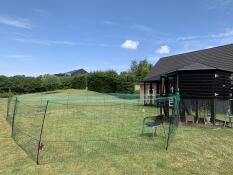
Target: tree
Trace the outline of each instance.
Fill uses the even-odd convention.
[[[68,89],[72,88],[72,85],[73,77],[68,76],[64,76],[62,77],[58,77],[60,81],[61,85],[60,83],[60,89]]]
[[[149,73],[152,68],[152,64],[149,63],[147,59],[146,59],[139,61],[139,62],[138,64],[136,60],[132,60],[129,72],[129,75],[130,73],[133,78],[134,76],[134,78],[137,83],[143,80],[148,73]]]
[[[133,93],[134,91],[134,78],[132,76],[125,72],[123,72],[118,76],[117,87],[116,91],[119,93]]]
[[[86,83],[88,74],[82,75],[84,74],[77,76],[75,76],[72,80],[72,88],[77,89],[85,89],[86,87],[87,81]]]
[[[92,72],[88,74],[88,89],[94,91],[106,93],[116,92],[116,88],[117,80],[118,75],[116,71],[111,70],[109,71],[100,71]]]
[[[8,77],[4,76],[0,76],[0,93],[8,92],[12,86],[10,81]]]
[[[52,75],[47,74],[47,75],[42,76],[42,86],[44,90],[48,91],[52,91],[58,89],[62,88],[61,87],[61,82],[59,78],[59,77]]]

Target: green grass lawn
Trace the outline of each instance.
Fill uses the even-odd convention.
[[[163,144],[164,138],[162,128],[158,132],[158,136],[153,139],[149,136],[140,136],[140,131],[143,117],[150,114],[157,113],[158,109],[147,107],[137,106],[137,100],[90,92],[88,94],[83,91],[73,90],[51,92],[44,94],[29,94],[18,97],[21,102],[18,107],[18,116],[16,116],[16,125],[19,132],[16,135],[16,140],[20,146],[24,145],[31,157],[20,148],[11,137],[11,127],[5,119],[7,99],[0,99],[0,174],[91,174],[200,174],[233,174],[233,129],[227,128],[208,128],[180,126],[172,143],[168,151],[165,150]],[[31,158],[35,157],[35,152],[38,136],[38,131],[41,125],[42,113],[38,112],[32,113],[34,107],[44,105],[46,100],[50,101],[46,118],[42,141],[45,146],[40,156],[41,165],[37,165]],[[72,105],[64,105],[68,101]],[[146,112],[142,112],[143,107]]]

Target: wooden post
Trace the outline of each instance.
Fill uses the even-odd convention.
[[[231,114],[233,114],[233,99],[231,99],[230,102],[231,110]]]
[[[9,113],[10,103],[11,97],[8,97],[7,108],[6,121],[8,119]]]
[[[167,140],[166,144],[165,149],[168,150],[170,138],[171,130],[172,117],[169,117],[169,130],[167,134],[169,134],[167,136]]]
[[[179,74],[177,72],[176,83],[176,87],[175,92],[179,92]]]
[[[156,94],[160,94],[160,87],[158,82],[156,82]]]
[[[41,142],[43,131],[45,119],[47,112],[48,105],[49,101],[47,99],[47,101],[44,114],[42,122],[40,134],[39,139],[37,151],[37,161],[36,159],[37,166],[39,163],[39,155],[41,148],[42,147]]]
[[[215,99],[211,99],[211,119],[210,119],[212,124],[215,125],[216,111],[215,107],[216,109]]]
[[[152,105],[152,101],[153,97],[152,98],[153,92],[152,88],[153,90],[152,83],[151,81],[150,83],[150,87],[149,91],[150,95],[150,105]]]
[[[146,85],[145,81],[143,84],[144,90],[143,88],[144,92],[144,105],[146,105],[145,99],[146,101],[145,96],[146,98],[145,92],[146,94],[146,88],[145,90],[146,86],[145,83]]]
[[[198,99],[196,99],[196,103],[195,110],[196,115],[195,118],[196,122],[198,122],[199,114],[199,103]]]
[[[158,95],[160,95],[161,98],[162,94],[161,88],[162,84],[160,80],[160,83],[157,84],[157,91]],[[161,102],[159,106],[160,110],[160,115],[163,115],[163,105]]]
[[[14,131],[15,119],[17,108],[18,99],[16,97],[15,105],[14,106],[14,110],[12,120],[12,124],[11,122],[12,126],[12,134],[11,135],[13,139],[14,137]]]

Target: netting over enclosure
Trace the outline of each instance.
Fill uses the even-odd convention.
[[[193,118],[193,119],[196,123],[213,124],[220,125],[224,125],[227,118],[227,115],[231,114],[231,100],[227,99],[215,99],[214,101],[211,99],[182,99],[180,104],[180,108],[181,112],[180,113],[181,119],[188,118]],[[214,119],[211,119],[211,113],[214,113]],[[215,111],[210,111],[213,110]]]
[[[16,142],[32,159],[38,163],[45,163],[65,160],[69,158],[77,159],[81,159],[105,157],[110,155],[127,154],[132,154],[142,152],[151,152],[156,151],[156,148],[164,146],[167,149],[174,135],[179,122],[179,115],[178,111],[179,95],[167,97],[158,97],[155,101],[155,106],[145,106],[139,102],[139,95],[125,94],[104,94],[89,92],[90,93],[70,94],[45,94],[32,99],[30,96],[21,96],[9,99],[7,120],[12,124],[12,136]],[[143,135],[141,132],[143,125],[142,120],[148,116],[156,116],[161,114],[164,118],[164,121],[157,131],[158,137],[152,137],[151,131],[151,127],[146,127]]]
[[[15,110],[16,106],[14,105],[16,105],[15,100],[16,102],[16,98],[10,97],[9,99],[8,97],[7,111],[7,115],[6,119],[8,122],[8,123],[12,125],[12,121],[14,114],[16,111]]]

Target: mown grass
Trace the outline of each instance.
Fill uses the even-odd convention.
[[[114,122],[114,128],[106,128],[106,125],[99,128],[95,128],[95,123],[89,124],[90,127],[83,125],[88,121],[94,122],[90,118],[78,118],[83,129],[89,129],[85,132],[78,132],[78,123],[74,121],[73,114],[65,115],[68,119],[62,119],[63,114],[59,111],[60,106],[54,106],[53,112],[49,114],[45,129],[45,146],[53,139],[68,139],[67,141],[83,138],[93,139],[97,137],[105,136],[106,131],[98,130],[101,128],[107,129],[108,136],[114,136],[117,138],[126,138],[130,136],[132,140],[124,142],[124,140],[109,140],[114,144],[119,146],[125,144],[127,150],[131,147],[131,151],[127,153],[121,151],[122,149],[110,144],[92,143],[88,142],[83,145],[69,146],[68,148],[78,148],[67,152],[73,151],[76,156],[69,158],[69,156],[65,156],[61,159],[52,163],[44,164],[37,166],[33,160],[29,158],[27,154],[11,139],[11,129],[9,125],[5,120],[6,110],[6,99],[0,99],[0,110],[1,114],[0,121],[0,174],[233,174],[233,129],[227,128],[206,128],[185,126],[181,126],[178,130],[175,139],[167,152],[158,140],[162,138],[162,133],[159,131],[159,136],[155,138],[153,146],[148,146],[153,139],[149,137],[140,137],[134,129],[140,130],[141,125],[140,116],[135,113],[126,113],[122,119],[126,118],[133,123],[124,127],[120,126],[120,131],[117,122],[123,124],[121,119],[113,121],[116,111],[109,110],[107,115],[105,110],[93,108],[90,114],[83,115],[89,110],[85,110],[85,107],[73,110],[73,112],[80,112],[81,116],[91,116],[98,120],[100,116],[92,114],[97,111],[101,111],[101,116],[112,116],[110,121]],[[20,97],[22,101],[34,101],[39,104],[40,94],[31,94]],[[64,99],[66,92],[61,91],[65,93],[47,94],[51,97],[45,97],[51,100]],[[139,138],[144,140],[144,145],[135,147],[134,143],[138,143]],[[80,94],[80,91],[68,90],[72,95],[74,99],[75,93]],[[18,122],[28,122],[31,126],[33,120],[27,119],[23,121],[18,120]],[[98,123],[108,122],[107,118],[102,118]],[[94,94],[104,100],[102,94]],[[132,116],[138,115],[137,120],[133,120]],[[121,108],[118,108],[117,115],[122,112]],[[60,149],[55,149],[56,154]],[[114,148],[114,152],[108,151]],[[84,136],[81,134],[88,134],[88,136]],[[86,150],[79,152],[86,147]],[[60,126],[57,131],[56,126]],[[78,133],[76,136],[72,133]],[[82,158],[78,155],[84,155]],[[140,150],[137,148],[143,148]],[[66,112],[66,110],[61,111]]]

